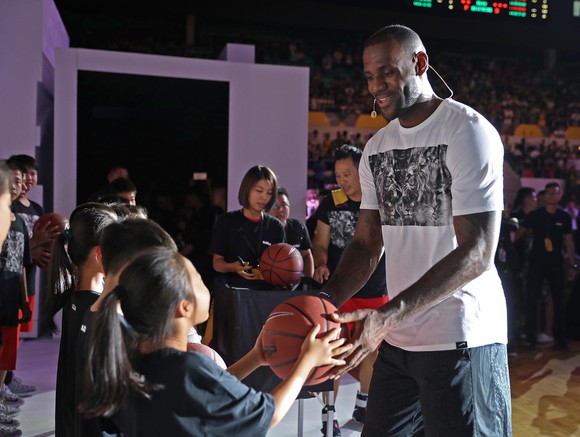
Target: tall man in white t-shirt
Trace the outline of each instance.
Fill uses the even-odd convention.
[[[366,280],[375,269],[384,245],[390,302],[378,309],[363,309],[334,316],[340,322],[358,321],[360,335],[353,342],[354,348],[348,352],[349,364],[335,371],[341,375],[357,364],[380,343],[370,388],[363,436],[381,436],[434,435],[438,436],[511,435],[511,414],[509,376],[507,361],[507,321],[505,299],[494,262],[503,205],[503,146],[498,132],[485,118],[471,108],[448,98],[444,100],[435,95],[427,77],[429,66],[426,50],[419,36],[406,26],[392,25],[379,30],[365,44],[363,60],[368,89],[389,124],[374,135],[365,147],[359,170],[363,193],[359,218],[354,238],[343,254],[337,268],[325,289],[340,307]]]

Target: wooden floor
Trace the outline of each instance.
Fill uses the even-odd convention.
[[[518,350],[518,356],[510,359],[513,423],[513,435],[517,437],[531,437],[542,436],[561,437],[580,436],[580,341],[572,341],[572,352],[553,351],[550,345],[539,346],[535,351]],[[58,340],[44,338],[24,342],[19,351],[17,374],[27,383],[37,384],[39,390],[38,394],[26,399],[18,418],[22,423],[22,437],[41,437],[52,436],[54,431],[54,390]],[[348,419],[351,413],[356,385],[345,380],[337,404],[337,411],[343,430],[343,436],[358,436],[359,432],[349,429]],[[318,400],[307,400],[304,421],[304,437],[319,436],[320,406]],[[295,412],[291,411],[281,424],[271,430],[267,435],[274,437],[288,437],[297,435],[296,430],[297,417]]]
[[[572,352],[553,351],[550,344],[539,346],[534,351],[520,350],[516,358],[510,358],[510,372],[512,399],[513,429],[513,435],[518,437],[551,436],[559,437],[580,436],[580,341],[571,341]]]

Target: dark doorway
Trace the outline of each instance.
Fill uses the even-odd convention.
[[[179,195],[187,186],[194,172],[205,172],[213,186],[227,186],[229,82],[225,82],[86,71],[80,71],[78,79],[78,120],[77,203],[84,203],[90,195],[105,184],[108,169],[115,164],[126,167],[138,189],[137,202],[146,207],[152,207],[152,199],[159,193]]]

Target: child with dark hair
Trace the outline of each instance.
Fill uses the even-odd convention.
[[[81,398],[82,375],[88,362],[88,345],[90,336],[93,330],[93,322],[105,298],[114,288],[125,265],[142,252],[154,248],[161,248],[177,252],[177,248],[173,240],[163,228],[152,220],[137,218],[127,218],[109,226],[103,231],[100,242],[103,267],[106,278],[104,288],[102,293],[85,314],[78,334],[76,378],[77,400]],[[118,430],[114,424],[107,419],[98,417],[86,418],[75,412],[75,427],[72,436],[87,437],[99,437],[103,435],[117,434]],[[124,318],[119,313],[119,321],[124,327]],[[128,336],[126,329],[123,333]]]
[[[224,213],[217,218],[208,252],[213,253],[213,266],[216,271],[223,274],[228,283],[233,286],[240,286],[254,288],[252,281],[260,278],[258,269],[259,259],[264,250],[273,244],[285,242],[284,226],[280,220],[267,214],[276,201],[277,187],[277,178],[272,170],[265,166],[257,165],[248,170],[241,183],[238,196],[238,200],[243,209]]]
[[[44,225],[36,222],[44,213],[43,206],[29,198],[31,191],[38,185],[38,163],[32,156],[24,154],[10,156],[8,161],[21,167],[24,179],[23,188],[19,197],[13,204],[13,210],[25,223],[27,230],[32,258],[34,263],[27,269],[26,274],[28,298],[31,314],[29,322],[20,325],[20,332],[32,332],[34,328],[34,321],[36,293],[37,266],[43,269],[47,269],[50,259],[50,244],[58,234],[58,226],[46,221]],[[33,385],[24,383],[10,371],[5,380],[13,392],[21,396],[28,396],[37,391]],[[41,275],[42,282],[46,279]]]
[[[74,427],[76,382],[75,373],[76,367],[78,335],[84,314],[97,299],[103,288],[104,272],[101,258],[100,237],[104,229],[118,219],[115,213],[109,206],[98,203],[86,203],[77,207],[70,216],[70,227],[58,236],[53,246],[49,275],[49,291],[46,304],[46,315],[49,319],[51,328],[55,331],[56,327],[52,318],[62,308],[62,328],[57,371],[55,415],[55,436],[72,436]]]
[[[19,397],[12,392],[6,383],[7,372],[15,370],[19,337],[18,324],[27,322],[30,318],[31,314],[28,304],[26,277],[26,270],[32,263],[28,235],[24,221],[18,216],[11,213],[9,229],[1,247],[0,256],[0,330],[2,342],[0,346],[0,431],[5,435],[11,435],[19,425],[18,421],[9,417],[19,411],[18,406],[8,405],[19,403]],[[10,186],[10,193],[12,203],[18,198],[22,189],[23,175],[20,166],[12,162],[7,165],[11,171]],[[23,312],[19,319],[19,310]]]
[[[344,362],[333,357],[347,350],[343,339],[335,340],[339,327],[317,340],[320,325],[316,325],[304,341],[301,353],[291,374],[270,393],[256,392],[239,381],[265,362],[259,338],[253,349],[239,361],[225,370],[204,354],[187,352],[187,336],[190,328],[205,321],[208,317],[209,293],[191,262],[174,251],[154,250],[142,254],[125,267],[113,292],[107,295],[96,318],[91,340],[85,386],[88,390],[80,409],[89,417],[110,415],[126,437],[228,435],[259,437],[266,435],[269,428],[277,424],[285,415],[298,395],[304,382],[313,368],[320,365],[340,365]],[[134,333],[134,341],[129,344],[123,341],[121,325],[117,321],[119,304],[128,324]]]

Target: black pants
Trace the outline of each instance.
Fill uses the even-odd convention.
[[[553,319],[553,330],[554,338],[557,343],[562,343],[566,342],[566,337],[565,320],[566,316],[565,307],[565,292],[564,269],[563,263],[542,263],[533,261],[529,264],[526,299],[526,316],[525,320],[527,341],[532,345],[536,345],[536,337],[538,330],[538,311],[544,280],[548,283],[552,299],[554,312]]]
[[[501,343],[466,349],[425,352],[410,352],[393,346],[383,341],[374,367],[362,437],[470,437],[474,436],[511,437],[511,408],[510,385],[506,346]]]

